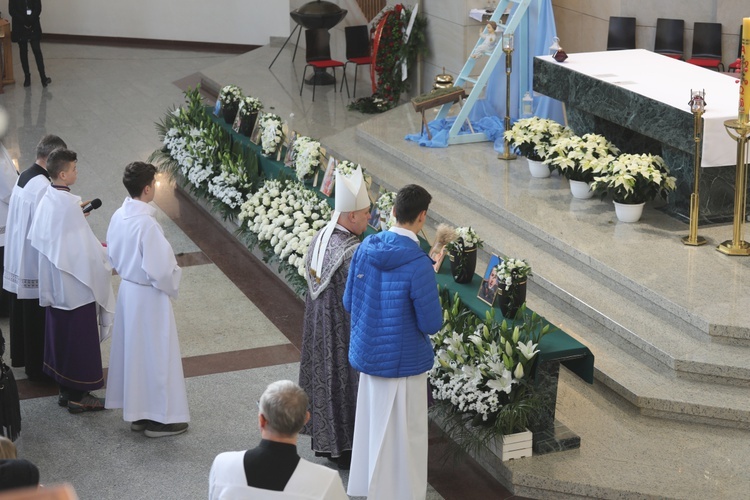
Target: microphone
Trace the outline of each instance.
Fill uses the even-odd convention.
[[[84,214],[91,212],[92,210],[100,208],[102,205],[101,199],[97,198],[89,202],[84,205],[83,205],[82,209]]]

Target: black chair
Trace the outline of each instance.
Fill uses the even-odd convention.
[[[344,72],[346,72],[346,66],[351,63],[355,65],[355,78],[353,87],[352,98],[356,97],[357,74],[359,65],[372,65],[372,59],[369,29],[367,25],[352,26],[345,27],[346,49],[346,62],[344,68]],[[342,79],[341,87],[343,88],[344,82]]]
[[[657,18],[654,52],[668,56],[677,59],[682,59],[684,52],[684,20],[680,19],[673,19]]]
[[[687,62],[699,66],[719,71],[723,71],[724,67],[722,61],[722,25],[719,23],[704,23],[696,22],[694,25],[694,32],[691,57]]]
[[[632,17],[618,17],[614,16],[609,18],[609,23],[607,45],[607,50],[624,50],[636,48],[636,18]]]
[[[742,26],[740,26],[739,42],[738,43],[737,59],[733,63],[729,64],[728,69],[731,72],[740,72],[741,61],[742,41]],[[749,55],[745,57],[749,57]]]
[[[331,59],[330,46],[330,35],[327,29],[308,29],[305,31],[306,43],[306,65],[304,69],[300,91],[300,97],[304,87],[307,68],[312,67],[315,73],[312,78],[313,90],[313,96],[312,100],[314,103],[315,89],[319,79],[328,78],[326,68],[332,68],[333,72],[334,86],[334,92],[336,84],[335,69],[338,67],[344,67],[344,62]],[[343,80],[346,83],[346,74],[344,71]],[[347,83],[347,95],[349,95],[348,82]]]

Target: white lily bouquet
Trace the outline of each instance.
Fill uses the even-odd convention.
[[[205,187],[206,181],[215,175],[214,165],[219,149],[221,132],[216,124],[210,124],[202,128],[197,128],[186,122],[177,124],[165,132],[164,143],[171,157],[177,162],[180,172],[188,179],[191,184],[197,188]]]
[[[514,283],[518,283],[528,279],[532,275],[530,266],[527,261],[521,259],[507,258],[495,267],[496,275],[499,283],[502,284],[505,290],[509,291],[511,287]]]
[[[447,251],[466,251],[477,247],[481,248],[483,245],[483,240],[481,240],[475,230],[470,226],[465,227],[459,227],[455,229],[455,237],[446,246]]]
[[[269,113],[268,114],[264,114],[260,120],[261,136],[261,144],[262,152],[264,155],[269,157],[275,155],[280,149],[283,137],[283,128],[281,118],[277,115]]]
[[[245,158],[241,155],[235,157],[227,152],[223,152],[220,157],[221,162],[220,169],[220,174],[211,178],[208,184],[208,192],[219,201],[231,209],[236,209],[246,200],[249,195],[252,183],[245,169]]]
[[[386,230],[393,226],[395,223],[395,215],[392,213],[397,193],[396,192],[386,191],[381,188],[380,194],[376,202],[377,207],[380,214],[380,219],[381,229]]]
[[[301,183],[305,179],[313,176],[319,170],[321,163],[321,146],[320,142],[314,140],[309,137],[303,136],[298,136],[294,142],[293,146],[294,150],[294,161],[293,165],[296,172],[297,178]]]
[[[313,237],[317,231],[326,225],[331,215],[331,209],[327,202],[300,183],[291,181],[267,180],[241,207],[239,217],[240,224],[256,235],[261,249],[271,251],[283,263],[293,268],[300,277],[305,275],[304,260]]]

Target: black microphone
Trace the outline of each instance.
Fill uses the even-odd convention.
[[[85,204],[82,208],[84,214],[91,212],[92,210],[100,208],[102,205],[102,203],[100,199],[96,198],[91,201],[90,202]]]

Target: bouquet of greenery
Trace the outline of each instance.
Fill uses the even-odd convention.
[[[547,157],[548,152],[555,140],[561,137],[569,137],[573,134],[570,129],[561,125],[553,120],[536,117],[531,117],[518,120],[511,129],[504,133],[504,139],[508,140],[513,147],[529,160],[540,161],[544,161]]]
[[[669,175],[669,171],[661,157],[649,154],[622,154],[612,161],[603,175],[596,177],[592,186],[592,190],[603,198],[609,195],[616,202],[626,204],[639,204],[659,197],[666,199],[669,192],[676,188],[676,179]]]
[[[547,152],[547,156],[544,162],[560,172],[566,179],[589,183],[593,181],[595,176],[599,175],[607,170],[608,166],[620,152],[618,148],[604,137],[596,134],[587,134],[582,137],[576,136],[567,137],[563,136],[556,138]]]

